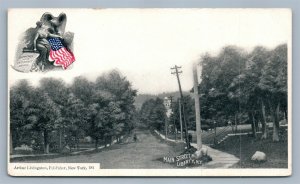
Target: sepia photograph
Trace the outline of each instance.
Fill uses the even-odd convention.
[[[180,9],[48,9],[8,9],[8,82],[8,148],[7,152],[8,164],[8,174],[12,176],[157,176],[161,177],[244,176],[290,176],[292,172],[292,35],[292,13],[290,9],[204,9],[198,8]]]

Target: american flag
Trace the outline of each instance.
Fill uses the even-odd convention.
[[[69,50],[65,47],[64,47],[60,38],[48,38],[48,40],[51,46],[49,57],[50,60],[54,61],[54,65],[57,66],[61,66],[64,68],[62,69],[67,69],[75,60],[74,54]]]

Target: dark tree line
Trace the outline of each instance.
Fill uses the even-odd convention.
[[[146,124],[149,128],[158,130],[162,131],[165,127],[165,123],[167,119],[166,112],[166,108],[165,108],[163,99],[159,98],[155,98],[157,99],[150,99],[144,102],[139,112],[139,119],[141,123]]]
[[[37,151],[43,151],[48,154],[51,151],[61,151],[63,147],[67,145],[71,147],[79,149],[79,140],[87,136],[93,137],[97,149],[100,143],[105,145],[110,144],[113,139],[119,140],[121,136],[130,132],[134,127],[133,121],[135,112],[134,101],[137,91],[132,88],[130,82],[117,71],[112,71],[97,78],[95,82],[91,82],[83,77],[76,77],[71,85],[67,85],[61,79],[47,78],[41,79],[39,85],[35,87],[25,80],[20,81],[10,89],[10,119],[11,139],[13,148],[23,144],[30,145]]]
[[[267,139],[267,122],[273,122],[273,141],[279,141],[279,124],[280,120],[287,119],[287,44],[282,44],[271,50],[261,47],[254,48],[251,52],[247,52],[239,47],[231,46],[224,47],[218,55],[214,56],[207,53],[201,57],[200,62],[202,67],[201,78],[202,80],[198,87],[200,92],[201,122],[202,129],[211,128],[215,126],[225,126],[230,122],[235,125],[246,123],[251,124],[254,138],[259,128],[259,122],[262,126],[262,139]],[[153,128],[163,130],[166,119],[165,110],[162,99],[157,98],[156,100],[150,99],[143,104],[140,113],[140,120]],[[188,129],[195,129],[195,115],[194,100],[187,94],[181,101],[184,105]],[[180,128],[179,117],[178,99],[175,99],[173,105],[173,113],[169,119],[169,124],[175,123],[178,130]]]
[[[261,47],[254,48],[252,52],[248,53],[240,48],[231,46],[226,47],[216,56],[212,56],[208,54],[204,55],[201,59],[202,73],[201,77],[202,81],[199,87],[201,95],[200,99],[201,103],[201,116],[205,119],[221,121],[229,121],[238,123],[250,123],[252,126],[253,135],[256,136],[256,132],[258,128],[258,122],[262,123],[262,139],[267,138],[267,122],[273,122],[273,141],[279,141],[278,131],[279,127],[279,121],[287,117],[287,44],[282,44],[271,50]]]

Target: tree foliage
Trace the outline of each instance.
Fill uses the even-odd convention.
[[[279,119],[284,117],[279,117],[279,108],[286,112],[287,102],[287,44],[277,46],[274,50],[269,50],[263,47],[256,47],[249,54],[239,48],[230,46],[226,47],[216,56],[212,56],[208,54],[204,55],[201,59],[202,73],[201,75],[202,81],[199,87],[201,95],[200,99],[201,103],[201,115],[205,120],[228,121],[240,123],[251,123],[254,135],[257,130],[258,122],[262,122],[264,138],[266,138],[266,116],[272,117],[274,123],[274,127],[278,127],[273,132],[273,140],[278,142],[278,135]]]
[[[153,129],[156,129],[162,131],[165,127],[165,123],[167,119],[166,113],[166,109],[163,102],[163,99],[159,98],[155,98],[157,99],[150,99],[144,102],[141,108],[140,113],[140,121],[144,124]]]
[[[97,78],[95,83],[89,81],[83,77],[77,77],[71,85],[67,85],[61,79],[47,78],[41,79],[39,85],[35,87],[31,85],[25,80],[20,81],[10,89],[10,123],[12,138],[13,148],[24,144],[32,146],[36,150],[42,150],[46,153],[62,150],[63,146],[75,147],[79,148],[79,141],[87,136],[94,138],[96,149],[101,141],[110,144],[112,140],[121,136],[129,132],[134,128],[133,123],[133,118],[135,111],[133,104],[136,94],[136,90],[132,89],[130,82],[117,71],[112,71]]]
[[[224,47],[219,54],[213,56],[208,53],[202,56],[199,62],[202,68],[201,77],[201,82],[198,87],[200,92],[201,116],[201,124],[203,129],[215,127],[214,122],[216,122],[216,126],[224,126],[231,122],[230,124],[239,124],[246,123],[251,124],[252,128],[253,136],[256,137],[256,133],[259,129],[259,123],[261,123],[263,133],[261,137],[263,139],[267,138],[268,132],[268,123],[273,122],[273,141],[279,141],[279,121],[287,117],[287,44],[282,44],[271,50],[265,48],[260,46],[254,48],[250,53],[240,48],[233,46]],[[195,129],[195,123],[194,100],[187,95],[183,100],[185,104],[185,110],[187,118],[188,129]],[[173,113],[170,119],[170,123],[175,122],[177,129],[179,128],[179,110],[178,99],[173,106]]]

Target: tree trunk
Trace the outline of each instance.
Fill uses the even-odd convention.
[[[273,121],[274,119],[273,126],[273,142],[278,142],[279,140],[279,108],[280,104],[278,103],[276,108],[273,112]]]
[[[76,147],[78,151],[79,149],[79,138],[77,136],[76,141]]]
[[[252,134],[255,139],[257,137],[256,132],[255,120],[254,113],[253,112],[249,112],[248,114],[249,118],[250,119],[252,115],[252,122],[251,124]]]
[[[260,131],[259,124],[259,117],[255,111],[254,114],[254,118],[255,124],[256,132],[259,132]]]
[[[216,138],[217,134],[216,129],[216,122],[214,120],[214,145],[218,144],[217,143],[217,139]]]
[[[13,149],[14,151],[13,146],[12,139],[13,141],[12,136],[12,131],[11,131],[9,132],[10,136],[9,139],[10,137],[10,142],[9,140],[10,144],[10,153],[12,156],[13,152]]]
[[[284,111],[285,117],[286,122],[288,122],[288,116],[287,109],[286,107]]]
[[[62,130],[60,127],[59,132],[59,149],[61,153],[62,150]]]
[[[262,135],[261,139],[267,139],[267,132],[268,134],[267,129],[267,125],[265,111],[265,106],[263,100],[261,104],[262,106],[262,121],[261,119],[262,127]]]
[[[49,154],[49,146],[48,133],[45,129],[44,132],[44,152],[45,154]]]
[[[174,138],[176,143],[177,139],[177,129],[175,125],[174,130],[175,137]]]
[[[98,150],[98,138],[96,138],[95,141],[95,149]]]
[[[237,133],[237,114],[235,114],[235,133]]]

